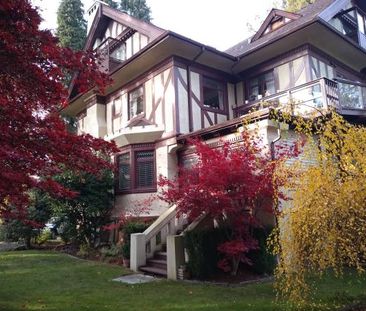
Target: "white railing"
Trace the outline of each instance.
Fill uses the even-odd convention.
[[[287,90],[279,92],[269,96],[262,98],[258,101],[247,103],[236,108],[233,109],[236,116],[244,115],[253,110],[260,109],[263,104],[269,105],[276,108],[285,106],[292,102],[297,104],[294,113],[297,114],[305,114],[314,112],[314,109],[327,109],[328,106],[338,106],[338,96],[337,83],[325,78],[314,80]]]
[[[177,234],[181,230],[182,230],[185,223],[187,222],[185,216],[177,217],[176,205],[174,205],[166,211],[150,226],[142,233],[132,234],[131,239],[130,262],[132,271],[138,271],[139,267],[145,265],[147,259],[153,257],[155,252],[161,250],[166,241],[168,236]]]
[[[330,80],[326,78],[322,78],[308,82],[304,84],[260,99],[260,100],[243,104],[233,109],[236,116],[242,116],[252,111],[259,110],[266,108],[282,108],[286,106],[290,103],[294,103],[294,109],[293,113],[299,115],[305,115],[313,112],[317,110],[326,110],[330,107],[334,108],[342,114],[345,110],[350,109],[362,111],[366,109],[366,85],[361,83],[338,78],[334,80]]]

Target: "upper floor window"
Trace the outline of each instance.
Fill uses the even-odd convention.
[[[144,98],[144,91],[143,86],[141,86],[128,93],[128,105],[129,115],[129,119],[131,119],[136,116],[143,112]]]
[[[224,110],[224,105],[225,87],[224,83],[204,76],[203,75],[202,80],[203,100],[204,106],[209,108],[221,110]]]
[[[116,98],[113,101],[113,107],[112,105],[113,113],[113,117],[116,117],[121,115],[122,113],[122,101],[120,96]]]
[[[275,82],[273,70],[270,71],[262,74],[252,78],[249,81],[249,100],[252,100],[251,101],[260,99],[263,97],[269,96],[275,93]]]
[[[122,42],[117,45],[113,47],[112,51],[110,52],[110,56],[115,59],[119,61],[123,61],[126,60],[126,43],[124,42]]]
[[[310,60],[311,78],[313,80],[325,77],[329,79],[333,79],[334,77],[334,71],[332,66],[328,65],[322,61],[312,56],[311,55]]]
[[[155,156],[155,152],[153,149],[145,148],[133,148],[121,154],[117,157],[118,177],[118,190],[125,192],[148,192],[156,190]]]

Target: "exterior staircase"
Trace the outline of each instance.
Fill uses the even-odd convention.
[[[154,253],[154,257],[150,259],[147,259],[146,264],[146,265],[139,267],[139,270],[147,274],[166,278],[167,276],[167,260],[166,245],[164,245],[162,249],[162,251],[159,251]]]

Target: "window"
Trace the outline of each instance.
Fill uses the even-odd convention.
[[[128,99],[129,115],[129,119],[131,119],[136,116],[143,112],[144,97],[144,93],[143,86],[141,86],[128,93]]]
[[[282,91],[306,83],[305,57],[301,57],[279,66],[275,68],[278,80],[277,83],[278,91]]]
[[[133,192],[156,191],[155,157],[155,151],[151,150],[141,149],[141,147],[137,148],[132,147],[128,152],[123,153],[119,155],[117,159],[118,167],[118,190],[124,192]]]
[[[113,116],[120,116],[122,112],[122,103],[120,95],[118,98],[117,96],[117,98],[113,100]]]
[[[202,78],[203,96],[203,102],[205,107],[211,108],[213,109],[224,110],[224,102],[225,86],[222,82],[209,78],[203,76]]]
[[[119,44],[111,47],[112,50],[110,54],[111,57],[117,60],[122,61],[126,60],[126,43],[124,42]]]
[[[329,79],[333,79],[334,78],[334,74],[333,67],[329,65],[328,65],[316,58],[312,56],[310,58],[311,76],[312,80],[313,80],[325,77]]]
[[[250,78],[249,85],[249,100],[252,101],[259,99],[263,97],[269,96],[275,93],[275,89],[274,76],[273,71],[269,71],[251,79]]]
[[[118,172],[119,182],[119,190],[129,190],[131,185],[131,177],[130,173],[131,167],[130,154],[129,152],[123,154],[118,157],[118,168],[119,174]]]
[[[140,151],[135,153],[136,161],[136,188],[146,188],[150,187],[151,188],[154,184],[154,151]]]

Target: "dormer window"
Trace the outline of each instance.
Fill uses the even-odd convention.
[[[269,14],[257,32],[253,37],[251,40],[251,42],[255,41],[264,36],[282,27],[288,23],[301,17],[301,15],[299,14],[283,11],[284,10],[273,9]]]
[[[290,19],[283,17],[278,16],[274,18],[270,24],[269,24],[264,33],[265,34],[269,33],[278,29],[290,21],[291,21]]]
[[[343,10],[338,13],[330,20],[330,24],[333,26],[344,35],[366,49],[366,14],[356,7],[352,7],[346,10]]]

